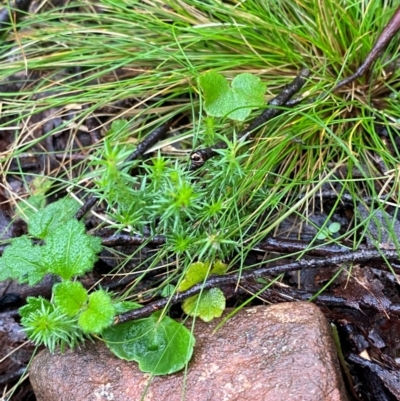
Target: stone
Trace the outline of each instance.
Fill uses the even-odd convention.
[[[321,401],[348,401],[346,395],[330,327],[324,316],[316,306],[310,303],[299,302],[244,308],[232,317],[217,331],[213,332],[221,319],[208,323],[196,321],[195,331],[196,345],[194,354],[187,371],[165,376],[152,377],[139,371],[136,363],[119,360],[100,342],[93,343],[87,342],[82,348],[52,355],[45,349],[34,358],[30,371],[30,379],[38,401],[93,401],[97,400],[130,401],[142,400],[147,401],[243,401],[253,400],[262,401]]]

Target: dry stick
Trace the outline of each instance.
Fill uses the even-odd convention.
[[[102,239],[102,245],[111,247],[115,246],[124,245],[141,245],[145,243],[156,245],[162,245],[166,243],[166,237],[162,235],[149,236],[135,235],[132,236],[123,234],[116,234]]]
[[[275,108],[278,106],[286,106],[287,102],[294,94],[298,93],[305,83],[306,78],[310,76],[310,71],[307,69],[303,69],[297,77],[288,85],[282,90],[280,94],[268,102],[268,106],[264,112],[253,120],[246,129],[243,130],[238,136],[238,138],[242,138],[255,130],[271,119],[282,113],[283,109]],[[191,155],[191,170],[197,169],[205,164],[205,162],[217,154],[218,153],[214,150],[227,148],[226,142],[219,142],[208,148],[195,150]]]
[[[310,246],[310,242],[296,240],[284,239],[273,237],[269,237],[256,245],[253,249],[254,251],[261,250],[267,252],[271,252],[287,254],[298,252],[303,252],[308,255],[313,256],[329,256],[337,254],[342,254],[348,252],[349,248],[333,244],[329,245],[321,245],[316,248],[308,249]],[[153,237],[140,235],[115,234],[111,236],[102,238],[102,245],[111,247],[123,245],[141,245],[145,243],[153,245],[162,245],[166,243],[166,237],[163,235],[157,235]]]
[[[310,247],[310,243],[306,241],[293,240],[287,239],[283,239],[274,237],[270,237],[257,244],[255,248],[268,252],[283,253],[287,253],[304,252],[308,255],[315,256],[329,256],[339,254],[344,254],[350,250],[344,246],[340,246],[335,244],[327,245],[321,245],[315,248],[307,249]]]
[[[379,55],[388,45],[394,36],[400,29],[400,5],[394,14],[382,31],[374,45],[364,61],[359,67],[354,74],[340,81],[335,87],[332,91],[335,91],[344,86],[352,82],[363,75],[371,66],[375,62]]]
[[[124,161],[126,162],[134,160],[142,157],[147,150],[165,136],[169,129],[171,125],[171,123],[169,120],[168,122],[164,124],[157,128],[148,135],[138,144],[136,150]]]
[[[84,203],[76,213],[74,217],[78,220],[81,220],[88,211],[94,206],[97,201],[97,197],[96,199],[93,195],[90,195],[86,200]]]
[[[268,275],[276,275],[302,269],[313,268],[324,268],[351,262],[363,262],[382,259],[389,261],[399,260],[399,253],[395,250],[385,250],[364,250],[345,253],[322,259],[303,259],[299,261],[283,265],[272,267],[264,267],[249,271],[244,271],[232,275],[216,276],[211,276],[206,282],[198,284],[186,291],[175,295],[169,298],[163,298],[153,302],[141,308],[119,315],[118,324],[128,321],[148,316],[154,312],[170,305],[177,304],[190,297],[197,294],[206,289],[224,286],[233,284],[242,283],[248,280],[253,280]]]
[[[324,92],[319,96],[310,100],[309,103],[312,103],[317,100],[325,97],[331,93],[351,83],[362,76],[371,66],[375,62],[379,55],[388,45],[395,35],[400,29],[400,6],[399,6],[392,17],[384,28],[374,45],[362,64],[358,68],[354,74],[342,80],[330,91]],[[305,99],[298,97],[290,100],[285,104],[292,107],[300,103]]]

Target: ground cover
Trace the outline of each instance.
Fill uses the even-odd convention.
[[[312,299],[323,304],[327,316],[345,331],[361,330],[372,357],[396,368],[398,314],[398,167],[399,159],[397,42],[390,42],[373,66],[364,75],[340,87],[339,83],[358,69],[395,11],[391,2],[338,1],[221,2],[217,1],[89,1],[17,2],[26,11],[1,13],[3,37],[0,60],[1,121],[0,141],[2,180],[0,184],[2,233],[5,256],[11,239],[28,233],[30,217],[45,206],[63,198],[75,199],[82,206],[75,216],[84,223],[87,234],[100,237],[103,248],[92,272],[81,281],[86,289],[102,286],[120,302],[130,300],[145,307],[118,314],[120,323],[169,307],[170,317],[182,317],[181,302],[186,301],[186,312],[200,310],[201,296],[189,307],[187,298],[218,288],[227,304],[241,308],[246,303]],[[19,323],[15,307],[23,305],[28,294],[50,296],[54,281],[24,290],[5,281],[2,300],[10,329]],[[6,395],[28,360],[9,368],[9,358],[3,358],[11,377],[4,379]],[[190,288],[181,285],[195,262],[207,267]],[[219,276],[212,268],[222,261],[225,267]],[[218,292],[218,311],[225,306]],[[43,239],[30,233],[32,240]]]

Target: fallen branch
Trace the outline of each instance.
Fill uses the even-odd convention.
[[[395,250],[385,250],[366,250],[352,251],[322,259],[304,259],[288,264],[271,267],[264,267],[257,269],[246,271],[242,271],[236,274],[220,276],[210,276],[207,281],[196,285],[184,292],[179,293],[169,298],[163,298],[150,303],[142,308],[133,310],[124,314],[119,315],[117,325],[132,320],[149,316],[156,311],[175,304],[180,303],[184,300],[207,289],[233,284],[243,283],[248,280],[254,280],[263,276],[276,275],[298,270],[314,268],[322,268],[331,267],[345,263],[366,262],[372,260],[380,260],[393,261],[399,259],[399,253]]]

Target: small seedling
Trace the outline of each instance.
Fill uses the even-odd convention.
[[[327,227],[321,230],[318,235],[317,238],[319,240],[324,240],[331,237],[335,234],[340,231],[341,226],[339,223],[335,222],[333,223],[332,223]]]

